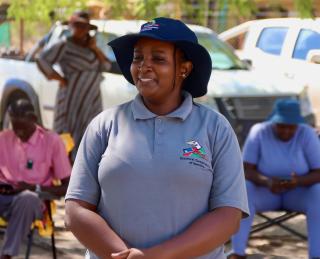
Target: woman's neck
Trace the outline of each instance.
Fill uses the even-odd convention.
[[[184,99],[183,96],[179,96],[181,97],[173,101],[171,100],[164,103],[155,102],[148,100],[147,100],[142,97],[142,99],[146,107],[153,113],[157,115],[162,116],[169,114],[176,110],[182,103]]]
[[[78,45],[82,46],[86,46],[88,38],[87,36],[85,37],[78,38],[73,36],[72,36],[72,42]]]

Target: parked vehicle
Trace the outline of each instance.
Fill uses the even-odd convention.
[[[249,60],[254,67],[265,69],[268,74],[272,77],[279,74],[284,76],[289,79],[290,84],[298,84],[308,87],[308,92],[311,98],[311,102],[318,122],[318,126],[320,126],[320,82],[319,78],[320,72],[320,18],[314,19],[284,18],[278,18],[274,19],[256,20],[246,22],[219,34],[219,38],[231,44],[236,50],[238,55],[243,59]]]
[[[265,119],[271,111],[274,101],[278,98],[287,97],[300,99],[303,104],[303,114],[311,123],[314,119],[309,100],[303,87],[288,85],[285,78],[277,80],[265,76],[263,71],[253,70],[235,55],[233,49],[221,41],[213,31],[205,27],[190,25],[197,35],[201,44],[207,48],[213,60],[213,72],[209,83],[207,95],[196,100],[217,110],[226,116],[233,126],[241,143],[246,135],[249,127],[254,123]],[[21,96],[28,97],[36,106],[41,119],[41,123],[46,127],[51,128],[53,124],[53,115],[55,98],[58,87],[58,83],[54,81],[48,81],[37,68],[31,53],[28,57],[29,61],[0,58],[0,119],[2,127],[6,127],[8,123],[8,115],[7,108],[10,102]],[[107,42],[121,35],[138,31],[143,21],[130,21],[99,20],[91,22],[98,26],[96,34],[97,44],[113,62],[112,71],[104,74],[104,79],[101,85],[103,104],[104,108],[128,101],[134,97],[137,92],[134,86],[128,83],[120,73],[112,50],[108,47]],[[45,49],[70,34],[68,27],[58,23],[47,38]]]

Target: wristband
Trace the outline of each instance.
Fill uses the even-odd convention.
[[[36,183],[35,192],[39,193],[43,190],[41,190],[41,187],[38,183],[37,185]]]

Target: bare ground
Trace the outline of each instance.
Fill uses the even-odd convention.
[[[307,259],[307,242],[302,240],[283,230],[278,227],[271,227],[251,236],[247,252],[250,256],[247,258],[252,259]],[[64,204],[63,200],[57,203],[58,210],[55,216],[54,215],[56,227],[56,245],[58,254],[58,258],[69,259],[77,259],[84,258],[85,249],[74,237],[71,233],[65,230],[63,226]],[[50,239],[48,238],[39,237],[35,234],[34,243],[32,247],[31,259],[47,259],[52,258]],[[286,224],[306,234],[306,224],[304,215],[301,215],[288,221]],[[23,259],[25,254],[26,245],[24,244],[19,255],[14,259]],[[3,232],[0,236],[0,246],[2,245],[3,237]],[[230,251],[230,244],[226,244],[226,250]],[[255,220],[260,222],[260,219]]]

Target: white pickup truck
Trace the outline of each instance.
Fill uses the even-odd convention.
[[[199,41],[209,52],[213,61],[213,72],[208,87],[207,95],[196,100],[209,106],[225,115],[235,130],[241,143],[246,135],[250,126],[254,123],[266,119],[276,99],[285,97],[296,98],[301,101],[303,114],[310,123],[314,123],[314,117],[306,91],[301,87],[292,84],[288,84],[285,78],[269,78],[264,75],[264,71],[252,70],[246,63],[241,61],[234,53],[233,49],[221,41],[211,29],[190,24],[191,29],[197,34]],[[48,128],[52,128],[55,99],[58,85],[56,81],[48,81],[38,69],[34,60],[21,60],[6,58],[0,58],[0,127],[7,127],[9,122],[7,108],[13,100],[22,96],[29,98],[35,106],[39,117],[39,122]],[[101,84],[101,89],[104,108],[125,102],[133,98],[137,93],[135,87],[127,82],[118,70],[112,50],[107,46],[107,42],[122,35],[139,31],[142,21],[130,21],[98,20],[93,22],[98,28],[96,35],[98,45],[110,59],[114,61],[113,68],[109,73],[104,73],[104,79]],[[58,41],[70,34],[68,27],[58,24],[51,30],[44,48],[48,48]]]
[[[311,102],[316,118],[317,126],[320,127],[320,82],[319,78],[320,70],[320,18],[311,19],[289,18],[274,18],[270,19],[254,20],[240,24],[219,34],[219,38],[229,43],[236,49],[236,53],[242,58],[251,61],[254,67],[261,69],[265,69],[271,77],[279,74],[287,78],[290,84],[297,84],[298,82],[302,85],[307,87]]]

